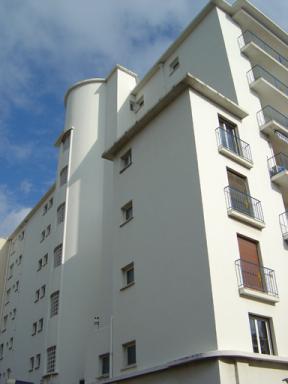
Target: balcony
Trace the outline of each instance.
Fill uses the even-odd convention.
[[[226,203],[228,216],[238,220],[259,229],[263,229],[265,226],[262,208],[261,202],[247,194],[240,191],[229,186],[224,188]]]
[[[288,142],[288,117],[279,112],[269,105],[260,110],[257,114],[257,119],[260,131],[269,136],[275,136],[275,131],[280,134],[287,135],[287,144]]]
[[[287,188],[288,186],[288,156],[287,156],[282,153],[278,153],[278,154],[268,159],[268,166],[271,179],[272,182],[283,188]]]
[[[279,215],[279,218],[280,226],[283,238],[286,241],[288,241],[288,211],[285,212]]]
[[[250,146],[249,144],[242,140],[237,136],[230,132],[220,127],[216,129],[216,135],[219,153],[223,154],[233,160],[249,169],[252,168],[253,164]]]
[[[244,296],[258,300],[263,301],[274,303],[279,301],[278,294],[278,290],[276,281],[275,272],[269,268],[263,267],[258,264],[253,263],[239,259],[235,263],[238,285],[240,295]]]
[[[288,61],[285,57],[275,50],[268,44],[261,39],[255,34],[247,29],[238,39],[238,43],[242,53],[246,55],[251,61],[256,64],[261,64],[268,71],[273,72],[273,74],[281,79],[287,78],[288,74]]]
[[[263,105],[270,105],[284,115],[287,111],[288,93],[288,86],[282,82],[277,78],[267,71],[260,66],[256,65],[250,70],[247,74],[248,81],[251,89],[255,91],[261,99]]]

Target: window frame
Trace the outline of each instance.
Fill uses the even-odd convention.
[[[56,364],[56,354],[57,350],[56,349],[56,345],[52,346],[51,345],[48,349],[47,347],[46,354],[47,359],[46,362],[46,373],[53,373],[55,372]]]
[[[132,150],[130,147],[124,154],[120,156],[120,174],[122,173],[128,168],[132,165]],[[128,162],[125,161],[128,160]]]
[[[99,355],[99,377],[109,377],[110,373],[110,353],[107,353]],[[105,361],[103,360],[107,359],[108,357],[108,369],[107,373],[106,370],[104,373]]]
[[[132,262],[121,268],[122,274],[122,286],[121,290],[123,290],[135,284],[135,269],[134,262]],[[133,279],[134,280],[128,281],[128,272],[131,272],[129,271],[133,271]]]
[[[126,203],[126,204],[121,207],[122,218],[122,222],[120,225],[121,228],[123,226],[134,218],[133,205],[133,201],[131,200]],[[128,216],[127,213],[130,212],[130,213]]]
[[[121,346],[123,347],[124,367],[125,368],[135,367],[137,363],[136,345],[136,340],[132,340],[132,341],[125,343]],[[130,348],[133,347],[134,349],[134,357],[136,359],[129,363],[129,348]]]
[[[51,318],[58,315],[59,311],[60,293],[59,289],[58,291],[53,292],[50,296],[50,318]]]
[[[65,202],[64,202],[60,204],[57,209],[57,224],[59,225],[63,223],[64,223],[65,217]]]
[[[254,353],[269,355],[275,355],[275,343],[273,339],[273,332],[272,319],[270,318],[265,317],[249,313],[249,321],[250,333],[252,344],[252,348]],[[267,337],[267,345],[269,352],[268,354],[264,352],[263,351],[259,334],[259,326],[258,321],[264,321]],[[257,348],[258,352],[254,349],[253,336],[251,325],[251,321],[254,321],[254,325],[256,333]]]

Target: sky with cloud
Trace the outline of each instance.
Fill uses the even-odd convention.
[[[80,79],[95,77],[105,77],[117,62],[122,64],[142,76],[198,12],[207,4],[208,0],[147,0],[143,1],[127,0],[107,0],[103,1],[89,0],[2,0],[0,4],[0,129],[0,159],[1,165],[0,188],[0,236],[7,236],[45,192],[53,182],[55,177],[57,156],[53,143],[63,128],[64,120],[63,96],[69,86]],[[288,30],[288,0],[252,0],[254,4],[286,30]]]

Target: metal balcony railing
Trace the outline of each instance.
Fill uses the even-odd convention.
[[[247,29],[238,39],[238,41],[240,49],[251,42],[253,42],[280,63],[284,65],[284,66],[288,68],[288,59],[287,59],[282,55],[265,42],[257,36],[252,32],[248,30]]]
[[[259,264],[255,264],[250,262],[239,259],[235,262],[238,285],[239,288],[247,288],[256,290],[273,296],[278,297],[278,291],[275,274],[275,271],[265,267],[260,266]]]
[[[272,85],[276,87],[279,91],[283,92],[284,94],[288,96],[288,86],[282,82],[270,73],[258,65],[255,65],[249,72],[248,70],[247,76],[249,84],[253,83],[255,81],[260,78],[264,79]]]
[[[229,186],[224,189],[225,194],[226,204],[228,211],[235,210],[252,218],[260,222],[264,223],[264,219],[263,214],[261,202],[247,194],[240,191]]]
[[[268,165],[270,176],[272,177],[277,174],[283,171],[288,170],[288,156],[282,153],[279,153],[274,156],[268,159]]]
[[[250,146],[249,144],[242,140],[237,136],[221,127],[216,128],[216,133],[218,148],[222,148],[223,147],[234,153],[240,157],[252,163],[252,158]]]
[[[260,128],[261,127],[270,121],[274,121],[278,123],[288,129],[288,117],[284,115],[269,105],[267,105],[261,110],[257,113],[257,120]]]
[[[279,215],[279,219],[281,231],[284,238],[288,238],[288,211],[285,212]]]

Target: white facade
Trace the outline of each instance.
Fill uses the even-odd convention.
[[[247,1],[238,0],[232,7],[222,0],[213,0],[195,19],[141,81],[127,69],[117,66],[106,79],[89,79],[73,85],[65,95],[66,118],[64,131],[55,143],[60,148],[56,183],[3,245],[0,257],[5,273],[1,278],[2,290],[0,350],[0,384],[17,380],[33,383],[73,384],[120,383],[218,383],[224,384],[281,383],[288,375],[288,309],[287,260],[288,158],[288,112],[288,36]]]

